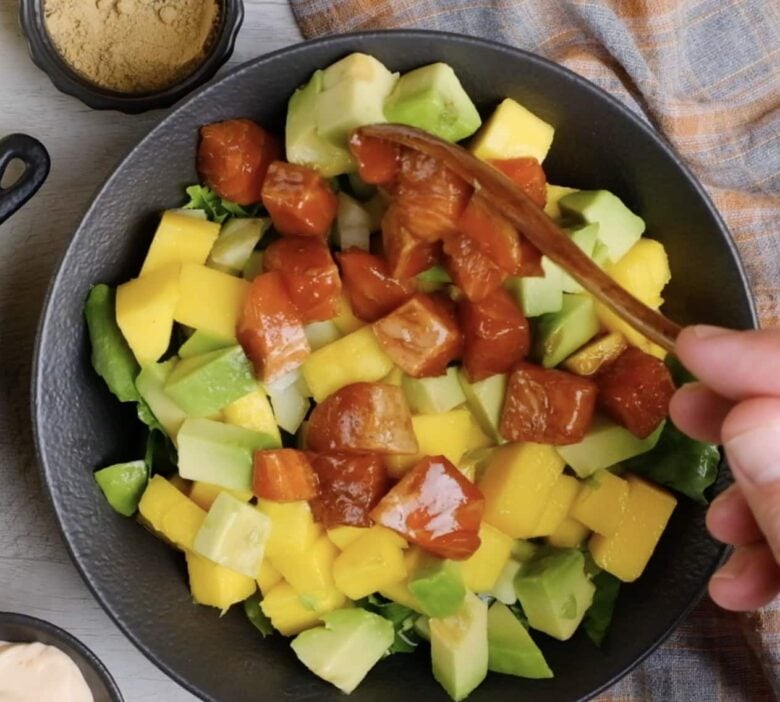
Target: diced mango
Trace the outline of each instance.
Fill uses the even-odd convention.
[[[167,211],[163,214],[141,270],[141,275],[145,275],[173,263],[184,263],[205,264],[212,247],[220,233],[220,225],[211,221],[191,217],[175,211]]]
[[[629,486],[627,481],[606,470],[602,470],[596,473],[582,483],[582,488],[570,511],[570,515],[595,532],[604,536],[610,536],[616,533],[622,523],[628,502]]]
[[[390,474],[395,477],[401,476],[425,456],[443,455],[456,466],[466,451],[471,434],[473,422],[471,414],[467,409],[461,408],[438,414],[416,415],[412,417],[412,424],[419,446],[419,453],[413,456],[399,455],[390,456],[386,461]]]
[[[236,339],[236,328],[249,284],[244,280],[203,265],[193,264],[185,264],[181,266],[180,283],[180,296],[174,312],[174,319],[180,323],[228,339]]]
[[[378,591],[384,587],[403,580],[407,574],[403,551],[396,540],[392,538],[393,534],[386,529],[372,527],[368,532],[352,543],[337,557],[333,567],[333,577],[337,588],[351,599],[356,600]]]
[[[513,538],[528,538],[534,531],[555,485],[565,466],[564,462],[552,446],[527,442],[509,444],[499,448],[491,455],[479,486],[485,498],[484,520]]]
[[[561,220],[562,214],[559,205],[559,201],[567,195],[577,191],[579,189],[555,185],[548,183],[546,185],[546,202],[544,211],[552,220]]]
[[[476,419],[472,415],[471,420],[472,418],[468,439],[466,446],[466,452],[488,447],[494,445],[495,442],[484,432]]]
[[[484,521],[480,528],[479,534],[481,541],[481,545],[473,555],[461,563],[461,571],[465,584],[471,591],[483,593],[490,591],[495,585],[510,556],[515,540]]]
[[[534,157],[541,163],[547,155],[553,140],[554,128],[514,100],[506,98],[497,108],[488,121],[476,136],[471,146],[471,151],[481,160],[498,159],[510,159],[524,157]]]
[[[116,296],[116,320],[124,337],[140,365],[157,361],[169,347],[176,307],[180,299],[180,265],[173,264],[118,286]]]
[[[227,492],[243,502],[248,502],[252,499],[253,495],[250,491],[234,490],[228,489],[222,486],[202,481],[193,481],[189,491],[189,495],[190,499],[203,509],[208,511],[216,498],[222,492]]]
[[[285,557],[277,559],[278,569],[282,576],[298,593],[304,605],[319,612],[323,612],[327,606],[334,598],[333,591],[335,587],[332,575],[333,565],[340,551],[327,536],[322,535],[304,551],[296,551],[288,553]]]
[[[282,446],[281,435],[268,398],[262,388],[258,389],[233,402],[222,410],[225,422],[257,432],[266,434],[274,438],[280,448]]]
[[[382,380],[382,382],[388,384],[396,386],[401,387],[404,375],[402,370],[395,365],[392,370]]]
[[[367,532],[369,528],[344,525],[330,529],[326,532],[328,537],[340,550],[344,550],[347,546],[359,538]]]
[[[627,347],[627,341],[621,333],[615,332],[610,332],[591,341],[566,359],[562,364],[565,369],[582,376],[591,376],[598,372],[601,368],[615,361]]]
[[[278,571],[281,563],[290,553],[306,551],[322,533],[321,527],[315,523],[308,502],[304,501],[288,502],[284,503],[261,499],[258,502],[258,508],[270,518],[272,524],[270,536],[266,544],[265,557]]]
[[[419,613],[423,613],[422,608],[417,599],[411,592],[408,587],[409,579],[419,564],[422,553],[420,549],[413,547],[407,550],[404,555],[404,561],[407,573],[407,577],[397,582],[386,585],[379,590],[380,595],[397,603],[407,607]]]
[[[254,593],[257,587],[255,580],[218,564],[187,550],[186,559],[191,593],[194,601],[198,604],[216,607],[224,614],[232,604],[243,601]]]
[[[597,565],[624,582],[632,582],[642,574],[670,518],[676,504],[676,499],[666,491],[631,474],[627,479],[629,486],[628,498],[624,517],[618,530],[612,536],[593,535],[589,542],[589,549]]]
[[[270,620],[275,629],[286,636],[291,636],[321,624],[319,613],[305,606],[295,589],[287,582],[281,581],[266,594],[261,603],[261,608],[263,612]]]
[[[562,473],[555,484],[546,504],[539,521],[533,531],[531,537],[549,536],[555,533],[570,511],[580,489],[581,482],[571,476]]]
[[[641,237],[621,259],[606,266],[605,270],[614,280],[640,300],[653,309],[659,309],[663,302],[662,291],[671,278],[668,257],[662,243],[651,239]],[[651,354],[663,359],[666,354],[663,349],[650,341],[601,303],[596,303],[597,314],[603,326],[609,330],[622,333],[630,343]]]
[[[201,526],[206,515],[205,511],[162,476],[156,474],[150,480],[141,498],[138,507],[141,520],[160,536],[182,550],[191,550],[195,537]]]
[[[367,324],[355,316],[353,312],[350,303],[343,292],[338,303],[338,310],[337,314],[332,320],[341,332],[343,334],[349,334],[365,326]]]
[[[283,579],[281,573],[272,566],[268,560],[264,558],[263,562],[262,562],[256,579],[259,588],[264,597],[266,595]]]
[[[302,366],[302,373],[315,401],[320,402],[331,394],[344,386],[359,382],[378,382],[393,369],[394,363],[381,347],[370,326],[366,326],[334,342],[311,353]]]
[[[559,548],[573,548],[579,546],[591,532],[586,526],[568,515],[561,523],[553,534],[547,537],[547,542],[552,546]]]

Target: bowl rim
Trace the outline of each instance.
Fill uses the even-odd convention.
[[[50,622],[33,616],[16,612],[0,611],[0,630],[5,625],[25,627],[33,631],[45,633],[73,648],[95,672],[111,697],[116,702],[123,702],[124,698],[116,682],[106,666],[98,656],[85,644],[73,635],[61,627]],[[8,643],[34,643],[35,641],[17,640],[6,642]],[[67,651],[62,652],[69,656]]]
[[[534,53],[505,43],[459,33],[422,29],[390,29],[361,31],[326,36],[290,45],[255,57],[235,66],[217,81],[198,88],[180,105],[156,125],[128,151],[93,196],[83,214],[75,231],[79,231],[84,221],[93,214],[98,199],[103,195],[125,163],[145,142],[167,128],[168,122],[191,100],[215,88],[224,80],[253,69],[258,64],[284,56],[293,59],[299,54],[308,51],[308,46],[332,43],[348,44],[352,39],[367,41],[390,34],[420,40],[444,40],[492,50],[498,48],[518,55],[521,59],[563,74],[570,80],[607,102],[649,138],[680,169],[711,216],[732,256],[747,298],[747,304],[753,328],[759,326],[755,297],[736,243],[720,213],[696,176],[678,154],[665,136],[621,101],[597,85],[564,66]],[[90,591],[104,611],[140,652],[175,682],[205,702],[218,702],[162,660],[142,643],[130,628],[103,601],[97,586],[76,556],[68,538],[66,527],[49,486],[49,467],[44,457],[37,413],[42,402],[39,390],[39,379],[41,368],[41,350],[55,289],[64,273],[64,266],[70,247],[70,243],[63,252],[52,276],[42,306],[35,341],[31,379],[31,406],[33,434],[38,468],[59,530],[70,558]],[[580,702],[591,699],[608,689],[631,672],[665,642],[699,603],[707,591],[706,580],[697,593],[672,621],[666,630],[633,661],[599,686],[580,698]],[[720,556],[707,573],[707,579],[725,560],[729,551],[727,545],[720,545]]]
[[[57,51],[46,30],[43,19],[43,0],[21,0],[19,4],[18,22],[26,41],[28,52],[34,64],[48,76],[52,84],[61,92],[75,97],[91,108],[101,110],[115,110],[130,114],[169,107],[210,80],[233,53],[236,39],[244,18],[244,0],[220,0],[221,14],[216,36],[208,53],[195,69],[178,82],[158,91],[134,94],[121,93],[95,85],[72,69]]]

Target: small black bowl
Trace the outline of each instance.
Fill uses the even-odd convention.
[[[114,680],[106,668],[90,649],[74,637],[62,629],[46,621],[18,613],[0,612],[0,641],[15,643],[40,643],[53,646],[61,650],[71,658],[80,670],[93,696],[95,702],[123,702],[123,698]]]
[[[236,37],[244,16],[243,0],[221,0],[221,9],[219,23],[214,40],[207,55],[194,71],[181,80],[159,91],[129,94],[105,89],[91,82],[73,70],[62,57],[49,36],[45,26],[43,6],[45,0],[21,0],[19,14],[20,25],[27,38],[29,50],[33,62],[47,74],[55,86],[61,91],[76,97],[89,106],[96,109],[112,109],[131,114],[139,113],[154,109],[169,107],[196,88],[208,81],[233,53]]]

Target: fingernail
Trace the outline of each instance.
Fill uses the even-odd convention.
[[[694,325],[692,328],[693,334],[700,339],[706,339],[718,336],[721,336],[732,333],[732,330],[718,326],[708,325]]]
[[[733,471],[738,472],[747,480],[757,485],[764,485],[780,481],[780,424],[766,424],[749,430],[730,439],[724,445],[728,455],[730,465]]]

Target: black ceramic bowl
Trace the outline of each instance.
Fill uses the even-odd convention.
[[[207,55],[194,71],[178,82],[162,90],[148,93],[127,94],[106,89],[92,83],[77,73],[63,60],[50,38],[45,27],[43,8],[44,0],[20,0],[19,22],[27,38],[30,55],[37,66],[47,73],[52,82],[60,91],[74,96],[92,108],[117,110],[127,113],[141,113],[149,110],[168,107],[210,79],[232,54],[237,34],[243,20],[244,12],[243,0],[220,0],[221,8],[219,24]]]
[[[343,695],[305,670],[281,637],[261,638],[237,606],[220,620],[215,609],[192,606],[182,557],[136,524],[114,513],[93,483],[93,468],[140,455],[131,406],[120,407],[92,370],[82,307],[91,283],[118,283],[136,275],[154,230],[158,211],[181,203],[184,185],[195,181],[194,158],[200,124],[246,115],[273,129],[281,129],[289,94],[316,70],[356,50],[371,53],[396,71],[444,60],[454,68],[470,95],[486,111],[506,96],[514,97],[557,128],[545,169],[552,183],[612,190],[646,220],[649,233],[668,248],[673,273],[666,310],[679,323],[708,322],[746,329],[756,321],[747,285],[730,235],[701,187],[660,136],[620,104],[580,77],[532,54],[477,39],[429,32],[404,31],[337,36],[299,45],[253,60],[190,98],[138,144],[98,194],[75,235],[52,284],[40,328],[34,372],[33,413],[42,472],[71,555],[94,594],[132,641],[167,673],[202,698],[214,701],[301,700],[342,701]],[[537,635],[556,677],[548,681],[533,681],[491,674],[471,698],[474,702],[578,700],[587,698],[616,680],[652,650],[697,602],[723,548],[707,536],[702,507],[681,499],[664,537],[641,580],[623,590],[606,644],[599,650],[581,633],[565,644]],[[431,676],[429,657],[422,651],[414,655],[395,655],[381,662],[351,697],[355,702],[396,702],[399,698],[442,702],[448,698]]]
[[[107,669],[91,650],[74,637],[62,629],[48,622],[22,614],[6,612],[0,612],[0,641],[16,643],[32,643],[36,642],[56,647],[68,655],[80,670],[93,696],[95,702],[122,702],[123,698],[116,684]]]

